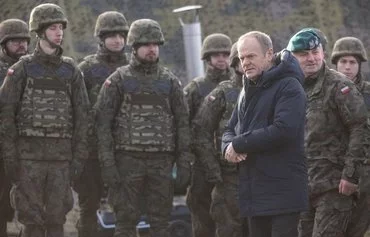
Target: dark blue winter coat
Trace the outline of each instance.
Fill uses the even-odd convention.
[[[263,73],[254,86],[245,79],[244,94],[242,93],[229,121],[222,139],[222,151],[224,152],[231,141],[236,153],[247,153],[247,159],[239,163],[239,197],[241,217],[274,215],[301,211],[306,209],[308,205],[308,189],[307,171],[304,153],[304,133],[306,96],[302,87],[304,75],[300,68],[297,60],[288,52],[284,51],[283,59],[279,63]]]

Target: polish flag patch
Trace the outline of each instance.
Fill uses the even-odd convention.
[[[208,99],[210,100],[208,101],[214,101],[216,98],[214,96],[210,95]]]
[[[10,68],[9,68],[7,72],[7,75],[10,76],[14,74],[14,70]]]
[[[341,91],[342,94],[346,94],[350,92],[350,88],[347,86],[346,86],[342,88]]]
[[[111,80],[105,80],[104,85],[105,87],[109,87],[111,84]]]

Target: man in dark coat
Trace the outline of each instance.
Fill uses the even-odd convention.
[[[240,95],[239,100],[227,125],[222,140],[222,150],[226,159],[230,162],[238,163],[239,171],[239,195],[240,211],[244,227],[249,223],[250,236],[258,237],[279,236],[298,236],[297,229],[299,213],[307,208],[307,171],[304,159],[304,122],[306,98],[302,85],[304,76],[297,61],[289,52],[284,51],[274,58],[271,38],[263,32],[253,31],[240,37],[238,41],[238,51],[244,73],[244,87]],[[242,235],[247,236],[247,232]]]

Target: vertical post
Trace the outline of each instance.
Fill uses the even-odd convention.
[[[187,6],[173,10],[174,13],[178,13],[192,10],[196,12],[195,13],[194,21],[190,23],[184,23],[180,17],[179,20],[182,27],[184,45],[186,66],[187,74],[187,80],[188,82],[194,78],[200,76],[204,76],[204,64],[201,58],[201,48],[202,44],[201,33],[201,26],[199,20],[199,9],[203,7],[199,5],[194,5],[190,6]]]

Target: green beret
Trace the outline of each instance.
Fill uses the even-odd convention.
[[[320,37],[311,29],[310,28],[306,28],[296,33],[289,41],[287,48],[288,51],[294,52],[304,50],[311,50],[317,48],[321,43]]]

